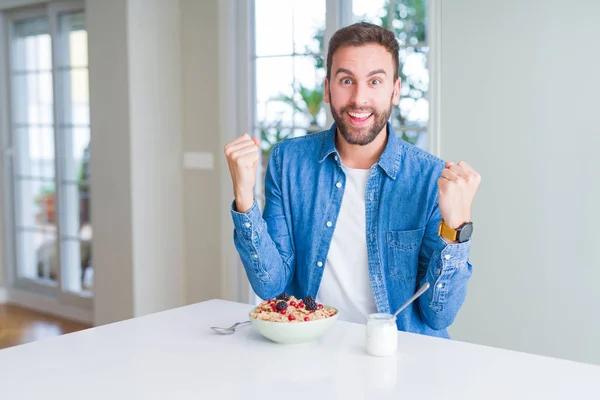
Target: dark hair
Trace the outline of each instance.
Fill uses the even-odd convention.
[[[342,28],[335,32],[329,42],[327,58],[327,79],[331,79],[331,72],[333,56],[338,49],[345,46],[359,46],[372,43],[378,44],[382,46],[391,54],[394,67],[394,81],[398,78],[399,60],[399,45],[393,32],[380,26],[365,22],[360,22]]]

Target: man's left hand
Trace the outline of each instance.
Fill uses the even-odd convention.
[[[442,177],[438,179],[439,197],[439,206],[441,214],[445,224],[449,227],[455,229],[462,225],[463,223],[471,221],[471,205],[481,180],[479,173],[464,161],[461,161],[456,164],[448,161],[445,168],[442,172]]]

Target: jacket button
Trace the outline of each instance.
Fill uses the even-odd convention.
[[[319,261],[318,263],[317,261],[317,266],[320,267],[324,266],[323,265],[323,263]]]

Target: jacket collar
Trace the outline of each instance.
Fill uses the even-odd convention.
[[[387,143],[376,165],[378,165],[390,178],[395,180],[398,174],[400,165],[401,149],[401,140],[398,139],[389,121],[387,124]],[[322,163],[326,158],[332,154],[338,155],[338,162],[342,163],[335,145],[335,139],[337,131],[337,125],[334,123],[326,134],[323,143],[319,159],[319,163]]]

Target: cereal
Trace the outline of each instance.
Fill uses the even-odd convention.
[[[266,300],[261,302],[250,315],[256,319],[274,322],[290,322],[297,323],[323,319],[328,318],[336,314],[336,309],[324,306],[315,302],[312,297],[308,296],[303,299],[299,299],[284,293],[276,298]]]

